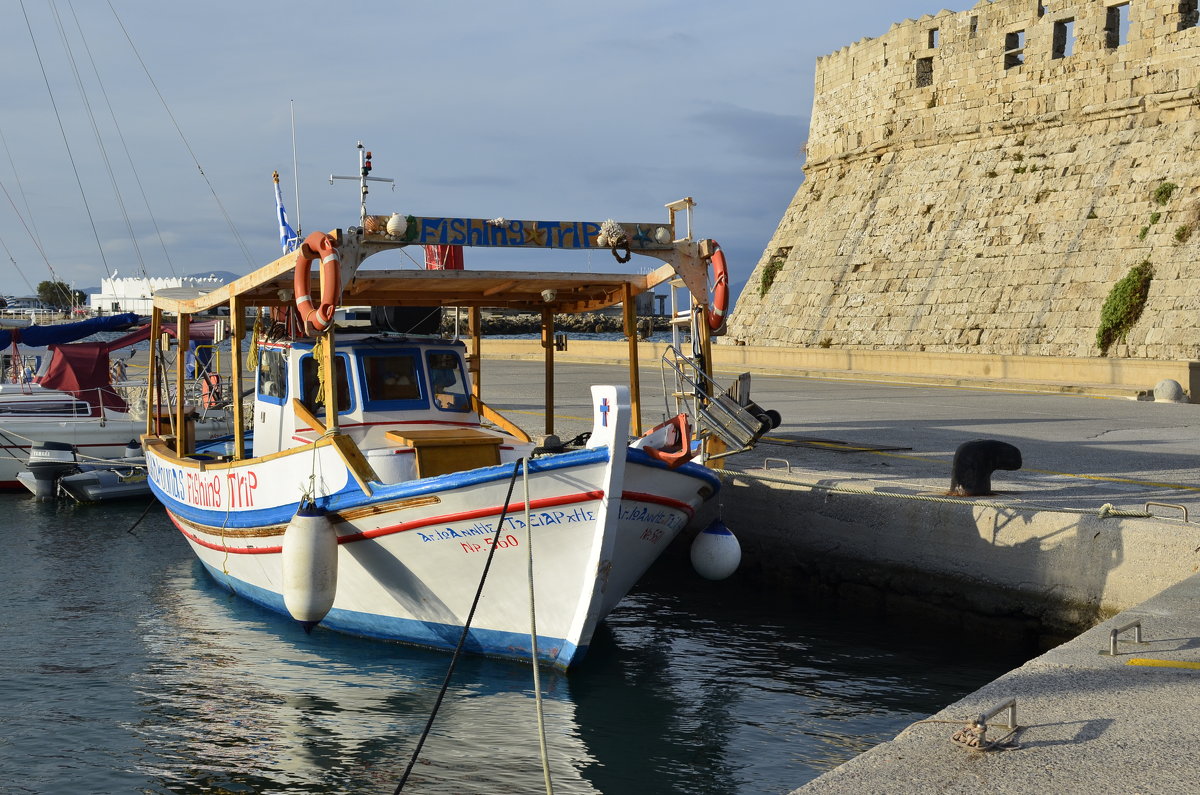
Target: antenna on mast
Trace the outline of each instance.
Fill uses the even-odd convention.
[[[302,221],[300,203],[296,138],[296,133],[294,109],[294,100],[289,100],[291,115],[291,125],[293,156],[293,171],[294,187],[296,199],[295,204],[296,216],[296,235],[298,239],[302,239]]]
[[[367,213],[366,208],[366,197],[369,191],[367,181],[392,183],[394,191],[394,179],[373,177],[368,176],[372,168],[372,153],[365,150],[360,140],[356,145],[359,152],[360,176],[345,176],[331,175],[329,179],[331,185],[336,180],[359,180],[361,196],[360,213],[360,225],[365,226]]]

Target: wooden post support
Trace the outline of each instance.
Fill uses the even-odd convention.
[[[477,400],[481,400],[481,340],[482,330],[481,309],[477,307],[469,307],[468,329],[471,340],[471,345],[468,360],[468,370],[472,380],[472,393]]]
[[[542,309],[542,346],[544,350],[545,411],[545,434],[549,435],[554,433],[554,324],[553,311],[549,306]]]
[[[157,394],[159,349],[161,329],[162,312],[161,308],[153,307],[151,317],[150,342],[147,377],[146,435],[158,435],[157,419],[158,405],[161,399]]]
[[[625,283],[623,287],[623,325],[628,344],[630,398],[631,402],[632,432],[635,437],[639,437],[643,434],[640,411],[640,380],[635,301],[631,284]]]
[[[175,394],[176,404],[175,408],[176,416],[175,428],[176,438],[176,454],[181,457],[193,452],[188,448],[187,417],[187,410],[185,398],[185,385],[186,365],[190,344],[190,332],[189,328],[190,316],[184,312],[180,312],[177,316],[176,340],[177,344]]]
[[[322,358],[321,365],[325,372],[324,397],[326,413],[326,427],[334,434],[339,433],[337,382],[335,342],[333,326],[325,334],[324,344],[322,348]]]
[[[234,460],[241,460],[244,456],[245,431],[244,412],[241,393],[242,375],[242,342],[245,332],[245,306],[236,296],[231,296],[229,303],[230,319],[230,334],[231,356],[230,389],[233,402],[234,444]]]

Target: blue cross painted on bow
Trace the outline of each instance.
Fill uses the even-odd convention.
[[[607,427],[607,415],[611,408],[606,397],[602,399],[599,408],[600,413],[601,411],[602,427]]]

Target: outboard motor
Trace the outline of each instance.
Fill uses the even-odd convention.
[[[51,500],[56,496],[58,480],[64,476],[78,471],[76,452],[74,446],[68,443],[51,441],[33,442],[30,448],[28,463],[28,468],[34,479],[34,497],[39,500]]]

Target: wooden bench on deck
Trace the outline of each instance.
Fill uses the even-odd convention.
[[[386,437],[390,442],[413,449],[416,456],[416,477],[423,478],[500,464],[499,448],[502,438],[471,428],[444,429],[400,431],[388,431]]]

